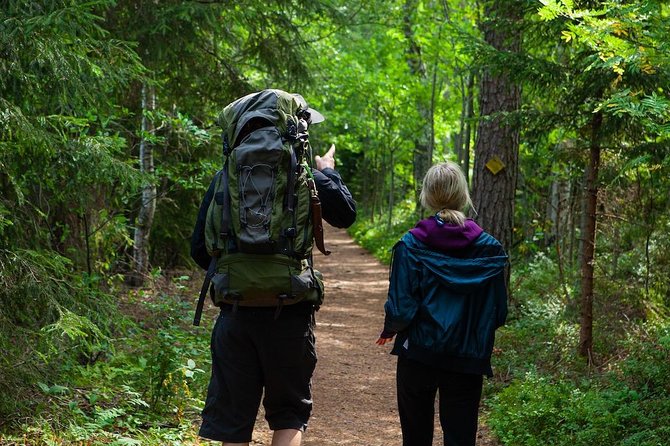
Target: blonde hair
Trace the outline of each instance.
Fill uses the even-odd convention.
[[[428,171],[424,177],[420,196],[420,200],[423,207],[434,212],[437,212],[437,216],[446,222],[463,226],[466,218],[464,213],[468,207],[473,207],[469,193],[466,179],[459,165],[453,162],[447,161],[432,166]]]

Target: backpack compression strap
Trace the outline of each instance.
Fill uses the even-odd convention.
[[[224,189],[223,193],[224,193],[223,199],[224,201],[222,209],[222,216],[220,232],[220,236],[224,242],[224,252],[228,252],[229,246],[228,246],[231,218],[231,206],[229,185],[228,168],[229,159],[227,155],[222,172],[222,182]]]
[[[230,214],[230,195],[228,183],[228,157],[226,154],[226,160],[221,173],[224,189],[224,202],[222,212],[221,228],[219,236],[223,239],[224,244],[223,249],[228,252],[229,235],[231,215]],[[210,286],[212,278],[216,272],[216,268],[217,260],[219,255],[213,255],[203,282],[196,309],[193,324],[195,326],[199,326],[204,304],[205,297]]]
[[[296,199],[295,194],[295,185],[297,173],[298,164],[296,155],[293,149],[289,152],[291,153],[289,169],[288,175],[289,177],[287,184],[286,193],[287,210],[291,213],[294,213],[295,203]]]
[[[204,300],[211,283],[211,279],[215,273],[217,258],[216,256],[212,256],[201,290],[197,304],[193,324],[195,326],[199,326],[204,305]]]
[[[332,252],[325,248],[324,239],[324,233],[322,219],[321,203],[318,194],[313,178],[308,178],[307,182],[310,190],[310,202],[313,228],[314,240],[315,244],[319,251],[325,255],[328,255]]]

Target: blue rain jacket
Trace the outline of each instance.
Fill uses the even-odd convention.
[[[384,331],[397,333],[392,354],[399,355],[454,372],[480,374],[492,376],[491,357],[496,329],[505,323],[507,312],[507,294],[504,273],[507,257],[498,241],[484,231],[466,248],[447,251],[438,251],[424,243],[408,232],[394,247],[388,296],[385,306],[386,317]]]

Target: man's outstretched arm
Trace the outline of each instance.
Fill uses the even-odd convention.
[[[335,146],[333,143],[327,153],[322,156],[315,156],[316,169],[312,170],[316,185],[322,205],[322,216],[330,225],[341,228],[345,228],[350,226],[354,223],[356,216],[356,203],[347,187],[344,183],[340,175],[335,169]]]

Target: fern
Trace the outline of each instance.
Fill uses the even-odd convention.
[[[16,416],[25,402],[13,398],[21,398],[22,392],[17,390],[31,387],[39,382],[48,382],[55,378],[63,367],[77,355],[88,356],[105,347],[110,332],[107,326],[113,313],[113,302],[110,297],[87,287],[81,279],[71,273],[69,260],[52,252],[25,250],[0,250],[0,348],[4,352],[0,361],[0,393],[7,396],[0,401],[0,413],[2,417]]]

